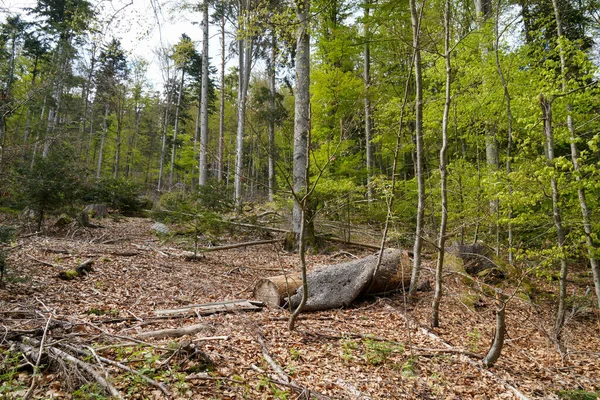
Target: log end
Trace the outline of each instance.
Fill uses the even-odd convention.
[[[286,275],[280,275],[259,280],[255,286],[253,292],[253,297],[258,300],[261,301],[269,307],[278,307],[282,305],[284,299],[294,294],[299,286],[300,287],[302,283],[300,278],[298,277]]]

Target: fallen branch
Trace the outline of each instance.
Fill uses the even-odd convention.
[[[200,332],[205,331],[212,330],[211,326],[207,324],[197,324],[179,328],[167,329],[145,332],[133,336],[137,339],[147,339],[152,338],[156,339],[171,338],[179,337],[187,335],[193,335]]]
[[[83,356],[89,356],[93,355],[98,360],[104,363],[111,365],[128,372],[134,374],[144,380],[144,381],[157,388],[164,394],[166,398],[172,398],[170,393],[163,383],[158,382],[152,379],[138,371],[127,366],[121,363],[98,355],[89,351],[78,349],[74,347],[69,345],[63,344],[63,346]]]
[[[44,265],[56,268],[62,270],[66,269],[65,268],[65,267],[61,265],[55,264],[39,259],[36,258],[28,254],[26,254],[27,257],[43,265]]]
[[[94,368],[90,365],[66,352],[55,347],[48,347],[46,353],[51,358],[59,359],[74,365],[84,371],[95,380],[97,384],[113,397],[119,399],[123,399],[121,393]],[[20,351],[29,355],[30,358],[35,359],[39,356],[37,350],[32,346],[39,346],[39,341],[33,339],[25,338],[24,342],[20,342],[16,344]]]
[[[298,384],[288,375],[285,372],[273,359],[270,355],[266,347],[262,334],[259,331],[257,334],[257,340],[261,346],[262,350],[262,354],[264,359],[275,372],[279,379],[280,380],[272,380],[272,382],[277,384],[286,386],[301,394],[308,394],[307,398],[311,398],[314,397],[320,400],[328,399],[328,397]]]
[[[25,400],[29,400],[33,396],[33,392],[38,383],[39,369],[40,364],[47,335],[52,319],[52,316],[50,315],[46,323],[43,333],[42,340],[41,338],[37,359],[33,371],[33,375],[31,385],[26,393],[23,398]]]
[[[261,240],[234,244],[219,246],[211,247],[199,248],[197,252],[200,253],[211,252],[225,250],[234,249],[243,247],[260,245],[265,244],[269,244],[281,242],[284,239],[272,239],[270,240]]]
[[[181,314],[195,313],[201,315],[207,315],[224,312],[247,311],[259,311],[264,305],[261,301],[241,300],[231,300],[227,301],[210,303],[190,305],[173,309],[156,310],[154,313],[159,316],[165,316]]]

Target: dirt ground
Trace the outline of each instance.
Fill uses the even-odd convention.
[[[598,315],[574,301],[563,336],[566,349],[562,356],[547,336],[553,324],[550,291],[556,292],[556,282],[536,281],[537,306],[517,295],[507,305],[507,341],[501,358],[493,369],[482,368],[479,360],[468,353],[486,354],[494,333],[494,303],[455,275],[447,274],[439,329],[428,330],[432,292],[420,292],[417,303],[408,307],[402,294],[365,299],[349,308],[302,315],[294,332],[287,331],[288,309],[263,309],[257,312],[220,313],[204,316],[190,314],[185,318],[154,319],[154,311],[194,304],[251,298],[253,286],[259,278],[299,270],[297,255],[284,252],[278,245],[271,244],[206,253],[195,261],[182,257],[184,243],[160,241],[152,231],[153,221],[144,218],[102,219],[103,228],[93,229],[73,228],[19,239],[8,258],[6,289],[0,289],[0,398],[22,398],[31,385],[33,361],[9,355],[9,332],[44,328],[48,316],[70,324],[49,330],[46,345],[69,344],[78,348],[94,348],[97,355],[117,361],[165,386],[173,399],[289,399],[304,398],[361,399],[517,399],[519,390],[526,399],[558,399],[561,391],[600,390],[600,325]],[[86,374],[65,365],[50,365],[42,374],[33,391],[33,398],[105,398]],[[103,373],[125,399],[165,398],[164,393],[135,374],[106,364],[91,356],[82,359]],[[147,340],[145,344],[129,344],[131,337],[142,332],[190,325],[202,322],[211,328],[187,338]],[[373,251],[348,247],[330,250],[329,254],[308,255],[310,269],[369,254]],[[57,278],[60,268],[75,267],[88,258],[94,260],[94,271],[69,282]],[[587,270],[575,271],[569,293],[584,299],[585,285],[576,285]],[[202,358],[183,352],[191,342],[214,362],[207,370]],[[285,383],[275,370],[276,363],[294,383]],[[426,260],[424,278],[431,278],[431,260]],[[228,238],[231,243],[249,239],[241,234]],[[273,363],[265,361],[264,351],[272,357]]]

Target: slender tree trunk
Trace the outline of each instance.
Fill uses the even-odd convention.
[[[121,153],[121,140],[123,120],[123,106],[124,98],[118,99],[119,105],[117,112],[117,128],[115,144],[115,156],[113,174],[114,179],[118,178],[119,172]]]
[[[499,358],[500,357],[504,342],[506,328],[505,317],[505,309],[506,305],[502,300],[497,300],[496,317],[496,324],[495,335],[491,346],[482,363],[487,367],[492,367]]]
[[[597,251],[597,246],[594,242],[593,237],[593,232],[590,217],[590,213],[587,202],[584,186],[581,182],[580,166],[579,161],[579,152],[577,146],[577,139],[571,114],[571,104],[567,103],[567,127],[570,134],[570,149],[575,178],[578,184],[578,198],[582,215],[582,220],[590,264],[592,271],[595,290],[599,309],[600,307],[600,265],[595,255]],[[553,0],[553,5],[557,27],[557,31],[560,49],[559,50],[561,65],[562,84],[561,87],[563,94],[567,92],[567,78],[566,74],[567,70],[564,50],[561,41],[566,39],[563,35],[561,18],[557,0]]]
[[[243,36],[248,32],[244,32],[248,18],[249,8],[248,4],[243,2],[247,0],[240,0],[239,3],[240,12],[244,14],[242,20],[238,33],[239,69],[238,96],[238,116],[236,138],[236,153],[234,182],[235,198],[235,207],[237,212],[241,212],[242,206],[242,189],[243,167],[244,136],[245,130],[245,117],[247,94],[252,58],[252,39]]]
[[[103,159],[103,153],[105,141],[106,140],[108,124],[107,124],[109,112],[109,107],[108,102],[105,106],[105,110],[103,120],[103,129],[100,142],[96,173],[96,179],[100,179],[101,175]]]
[[[293,162],[293,190],[294,194],[293,217],[293,231],[299,244],[303,222],[303,211],[301,201],[306,193],[308,186],[307,162],[308,158],[308,140],[310,125],[310,41],[309,27],[310,0],[298,0],[296,4],[296,12],[298,24],[296,51],[296,83],[295,106]]]
[[[271,35],[271,54],[268,69],[268,77],[270,93],[269,102],[269,108],[270,114],[268,122],[268,198],[269,202],[274,202],[275,180],[275,107],[276,87],[275,83],[276,73],[276,41],[275,30],[272,28]]]
[[[415,81],[415,142],[416,140],[415,171],[418,188],[418,201],[416,217],[416,227],[413,253],[414,251],[414,261],[411,276],[411,282],[409,290],[409,297],[413,297],[416,293],[421,267],[421,256],[423,229],[425,205],[425,189],[423,159],[423,120],[422,77],[420,42],[420,19],[417,11],[416,0],[410,0],[410,6],[412,26],[413,42],[413,46],[415,53],[414,61]]]
[[[559,295],[557,315],[553,333],[555,339],[560,347],[562,329],[564,324],[565,314],[565,303],[568,268],[564,246],[566,235],[562,222],[558,184],[556,178],[553,174],[550,179],[551,183],[553,210],[553,218],[557,235],[557,239],[560,261]],[[544,123],[544,130],[546,142],[546,157],[551,167],[555,168],[554,161],[553,127],[552,116],[552,99],[547,99],[542,95],[540,95],[540,102]]]
[[[450,0],[445,0],[444,22],[445,32],[445,56],[446,78],[445,101],[442,124],[442,146],[440,150],[440,161],[439,168],[440,172],[441,198],[441,219],[438,240],[438,256],[436,265],[435,288],[432,306],[432,327],[439,327],[439,310],[442,294],[442,278],[445,250],[446,233],[448,216],[447,181],[447,159],[448,137],[449,113],[451,102],[451,66],[450,31],[451,5]]]
[[[136,97],[134,107],[134,126],[133,133],[129,140],[128,145],[127,156],[125,170],[125,177],[128,178],[133,168],[134,158],[134,150],[136,146],[136,141],[139,134],[139,124],[141,113],[139,102],[139,98]]]
[[[365,139],[367,186],[367,198],[370,203],[372,199],[371,177],[372,173],[372,148],[371,144],[372,134],[372,125],[371,108],[370,87],[371,83],[370,70],[370,37],[368,24],[369,22],[370,0],[365,0],[364,5],[364,17],[365,21],[364,25],[365,35],[365,42],[363,52],[363,71],[364,89],[365,93],[364,98]]]
[[[208,95],[209,69],[208,67],[209,35],[208,0],[205,0],[203,4],[203,20],[202,24],[203,32],[202,70],[202,83],[201,94],[202,98],[201,103],[201,119],[200,142],[199,167],[199,186],[206,185],[207,181],[207,173],[208,119]]]
[[[179,124],[179,115],[181,104],[182,95],[185,77],[185,71],[182,67],[181,72],[181,77],[175,112],[174,129],[172,148],[171,155],[171,159],[169,175],[169,188],[170,190],[173,186],[174,170],[176,158],[177,148],[177,140]]]
[[[219,131],[218,154],[218,164],[217,179],[219,183],[223,181],[223,172],[224,162],[223,158],[224,154],[224,135],[225,101],[225,24],[225,14],[223,10],[221,17],[221,56],[220,97],[219,122]],[[222,3],[224,6],[224,1]]]
[[[509,196],[514,192],[510,175],[512,168],[511,164],[513,136],[513,121],[510,92],[500,63],[499,52],[499,42],[500,38],[499,31],[499,23],[501,0],[498,0],[495,24],[495,42],[494,49],[496,66],[502,85],[506,103],[507,121],[507,137],[506,160],[506,169],[508,184]],[[509,205],[508,216],[509,221],[507,229],[508,231],[508,260],[510,265],[514,265],[513,232],[512,224],[513,214],[513,210],[512,205]]]
[[[34,146],[30,165],[30,169],[33,169],[36,160],[40,142],[41,138],[40,139],[42,128],[42,126],[40,126],[44,120],[44,116],[46,108],[47,98],[47,94],[44,98],[40,114],[40,118],[36,127],[36,136],[34,142]]]

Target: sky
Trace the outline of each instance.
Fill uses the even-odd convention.
[[[149,62],[148,71],[148,79],[155,90],[161,90],[163,78],[158,60],[155,54],[155,49],[162,47],[167,48],[177,43],[182,33],[186,33],[194,42],[198,51],[202,49],[201,13],[190,7],[182,8],[188,1],[152,0],[90,0],[103,20],[112,22],[102,27],[101,40],[105,43],[109,42],[113,37],[120,39],[123,47],[129,54],[131,58],[135,57],[144,59]],[[25,13],[25,9],[36,4],[36,0],[0,0],[0,20],[4,20],[7,14]],[[209,56],[212,60],[211,64],[216,66],[220,63],[221,49],[218,27],[211,25],[210,29]]]

